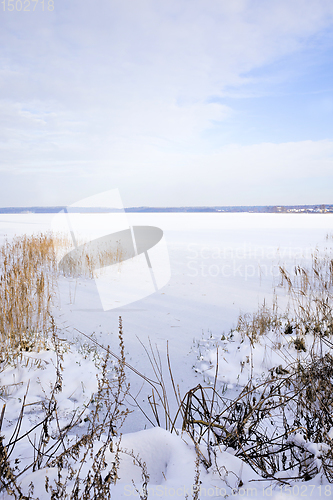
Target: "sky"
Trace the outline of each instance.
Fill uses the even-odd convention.
[[[333,0],[93,0],[3,0],[0,5],[0,206],[55,206],[72,204],[83,198],[118,187],[125,206],[194,206],[331,204],[333,198]]]

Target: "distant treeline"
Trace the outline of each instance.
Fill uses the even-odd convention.
[[[268,206],[215,206],[209,207],[205,206],[197,207],[132,207],[123,209],[125,212],[151,213],[151,212],[166,213],[214,213],[225,212],[230,213],[234,212],[263,213],[333,213],[333,205],[328,205],[322,204],[320,205],[302,205]],[[115,208],[93,207],[68,207],[59,206],[55,207],[6,207],[0,208],[0,213],[4,214],[51,213],[57,213],[63,210],[73,213],[117,213],[123,210]]]

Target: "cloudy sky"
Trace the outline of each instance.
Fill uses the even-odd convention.
[[[65,205],[109,189],[119,188],[125,206],[254,205],[333,203],[333,0],[43,0],[5,0],[0,6],[0,206]]]

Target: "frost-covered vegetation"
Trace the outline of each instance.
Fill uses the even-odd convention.
[[[154,378],[130,364],[126,358],[123,325],[119,317],[118,353],[101,344],[92,335],[86,343],[80,337],[73,342],[63,338],[61,326],[57,325],[53,314],[58,301],[57,282],[59,277],[51,238],[48,234],[14,239],[1,247],[0,382],[1,411],[0,416],[0,490],[3,498],[76,499],[139,497],[222,498],[248,495],[284,497],[288,487],[311,485],[315,496],[319,491],[329,497],[333,480],[333,315],[332,307],[333,267],[332,255],[315,253],[309,268],[297,265],[291,274],[281,265],[279,287],[286,287],[289,294],[288,307],[280,307],[276,296],[270,308],[266,303],[254,313],[240,315],[236,327],[221,336],[211,335],[195,341],[192,347],[197,359],[193,368],[201,379],[200,383],[182,392],[172,370],[172,359],[167,355],[168,372],[163,372],[159,351],[151,343],[145,350]],[[150,429],[122,434],[122,426],[131,412],[142,412]],[[141,406],[128,381],[129,372],[150,387],[145,406]]]

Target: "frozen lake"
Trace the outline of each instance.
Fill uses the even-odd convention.
[[[122,316],[126,362],[152,380],[156,377],[143,346],[149,349],[149,341],[160,358],[171,419],[179,415],[169,375],[166,354],[168,346],[174,380],[182,398],[190,388],[212,384],[218,359],[217,393],[224,389],[223,397],[234,400],[247,382],[250,371],[254,383],[267,376],[268,371],[290,357],[300,355],[288,338],[270,349],[270,336],[264,336],[252,347],[249,339],[236,332],[234,336],[221,339],[222,334],[235,327],[240,313],[253,313],[264,302],[270,307],[275,292],[281,307],[289,300],[285,289],[280,287],[279,266],[283,266],[291,273],[298,264],[309,268],[314,253],[322,254],[333,249],[333,214],[216,214],[198,213],[146,214],[127,214],[128,224],[134,228],[152,226],[163,231],[168,259],[159,261],[160,266],[170,263],[171,275],[167,284],[150,295],[122,307],[103,310],[95,279],[59,277],[54,300],[54,314],[64,345],[75,344],[64,354],[63,389],[59,395],[61,415],[70,415],[95,391],[96,375],[100,375],[100,366],[87,353],[94,344],[92,338],[118,354],[118,318]],[[132,410],[121,429],[124,447],[135,449],[148,465],[152,486],[170,487],[165,497],[177,486],[193,483],[195,452],[180,437],[163,431],[164,417],[162,405],[158,405],[161,428],[157,428],[149,403],[152,387],[127,368],[126,374],[131,386],[125,401],[126,407]],[[226,474],[228,485],[211,469],[201,473],[203,487],[221,487],[213,498],[225,498],[225,491],[238,487],[237,477],[255,490],[258,498],[272,497],[277,500],[287,497],[276,487],[273,494],[263,492],[267,484],[229,448],[222,447],[217,454],[219,466]],[[53,215],[0,215],[0,241],[18,235],[50,231]],[[38,399],[41,386],[52,387],[54,362],[47,361],[46,370],[27,365],[18,369],[18,375],[29,384],[31,404]],[[119,482],[116,487],[116,498],[125,498],[133,477],[141,481],[130,458],[123,454]],[[82,226],[90,227],[95,236],[106,234],[114,228],[108,217],[90,214],[81,219]],[[17,384],[16,393],[8,400],[9,410],[5,419],[7,435],[11,435],[13,422],[8,418],[19,411],[20,399],[26,388]],[[137,241],[137,255],[145,254],[145,247],[154,271],[157,255],[150,251],[152,241]],[[116,274],[110,274],[110,284],[115,293],[126,269],[122,261]],[[303,490],[295,483],[295,491],[306,491],[308,486],[321,492],[322,481],[319,473]],[[33,477],[43,490],[45,471],[37,471],[25,478],[27,486]],[[1,377],[12,382],[13,368],[7,367]],[[54,355],[53,350],[32,355],[48,357]],[[143,234],[149,239],[152,233],[144,229]],[[133,277],[133,288],[141,282]],[[179,417],[175,426],[181,428],[182,421]],[[26,453],[23,446],[19,456],[24,458]],[[111,368],[107,375],[112,378],[115,374]],[[243,498],[244,488],[237,498]],[[316,447],[316,443],[309,442],[309,446]],[[141,410],[149,416],[150,422]]]
[[[167,340],[175,378],[185,389],[198,384],[192,367],[194,363],[193,340],[212,335],[217,338],[235,326],[240,312],[252,312],[265,301],[270,306],[274,288],[282,303],[285,293],[283,289],[275,287],[279,284],[278,269],[281,264],[291,271],[297,263],[310,264],[313,251],[332,247],[333,228],[333,214],[265,214],[235,213],[229,214],[185,213],[159,214],[130,213],[127,217],[130,225],[155,226],[163,230],[170,261],[171,277],[167,285],[150,296],[123,307],[103,311],[94,280],[60,278],[57,296],[60,307],[56,310],[57,322],[64,330],[69,339],[78,334],[75,328],[89,335],[94,332],[98,341],[117,351],[118,316],[122,316],[128,362],[145,373],[151,373],[140,341],[147,345],[149,339],[159,350],[164,360]],[[25,233],[30,234],[49,230],[53,214],[0,215],[0,239]],[[138,422],[138,428],[142,428],[142,422]]]
[[[125,332],[134,331],[143,341],[149,336],[159,345],[168,339],[171,347],[173,342],[177,343],[176,353],[186,353],[192,339],[209,330],[218,335],[234,326],[240,311],[251,312],[266,299],[268,304],[274,288],[279,283],[278,266],[283,265],[292,270],[295,264],[310,262],[312,253],[317,249],[323,249],[332,245],[333,239],[326,236],[333,234],[333,214],[262,214],[238,213],[226,214],[186,213],[158,214],[131,213],[126,215],[131,225],[157,226],[163,230],[171,265],[171,278],[167,285],[152,295],[124,307],[103,312],[94,280],[61,280],[61,311],[67,325],[74,325],[79,329],[106,332],[117,332],[118,315],[122,315]],[[53,214],[0,215],[0,238],[49,230]]]

